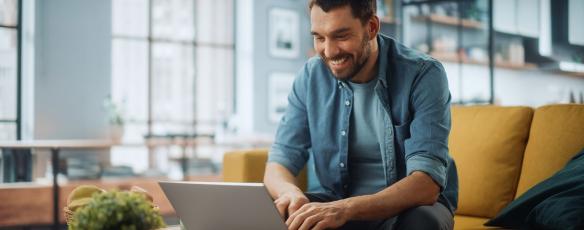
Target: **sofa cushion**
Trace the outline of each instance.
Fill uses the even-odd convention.
[[[538,108],[535,112],[523,161],[522,171],[519,182],[516,197],[518,197],[536,184],[551,176],[560,169],[572,158],[575,153],[584,148],[584,105],[574,105],[551,105]]]
[[[459,179],[459,201],[457,214],[489,218],[493,217],[514,198],[521,167],[522,160],[533,114],[533,110],[527,107],[472,106],[474,107],[452,107],[452,127],[449,142],[450,153],[457,163]]]
[[[537,184],[507,206],[494,218],[486,224],[490,226],[498,226],[516,229],[584,229],[584,228],[573,228],[576,226],[584,226],[584,183],[584,165],[584,148],[566,166],[551,177]]]
[[[454,229],[457,230],[469,230],[490,229],[494,229],[497,227],[488,227],[482,225],[489,220],[487,218],[477,217],[459,215],[455,215],[454,220]]]
[[[268,149],[255,149],[253,150],[244,150],[229,152],[224,155],[222,176],[224,181],[229,182],[262,182],[264,174],[267,158]]]

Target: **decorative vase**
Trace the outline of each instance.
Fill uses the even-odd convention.
[[[121,125],[111,125],[110,128],[110,136],[111,140],[115,143],[120,143],[123,137],[124,133],[124,127]]]

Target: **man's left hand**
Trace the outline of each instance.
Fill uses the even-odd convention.
[[[349,219],[347,205],[343,199],[339,201],[337,201],[326,203],[309,203],[304,205],[288,218],[286,224],[289,230],[295,230],[297,229],[302,230],[315,229],[317,230],[331,228],[338,228],[345,224]]]

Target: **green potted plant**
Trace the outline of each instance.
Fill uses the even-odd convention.
[[[110,126],[110,135],[111,139],[115,142],[120,142],[123,136],[124,132],[124,119],[122,110],[112,99],[109,94],[104,101],[103,107],[108,113],[108,118]]]
[[[112,230],[116,229],[125,230],[150,230],[165,227],[165,224],[157,208],[153,206],[151,199],[147,194],[141,192],[131,191],[113,191],[93,193],[91,200],[75,211],[68,226],[70,230]]]

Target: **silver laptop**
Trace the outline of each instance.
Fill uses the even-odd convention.
[[[171,203],[186,229],[191,230],[200,230],[219,229],[226,230],[237,229],[272,230],[287,229],[264,185],[260,183],[186,182],[169,182],[163,181],[159,183],[166,196]]]

